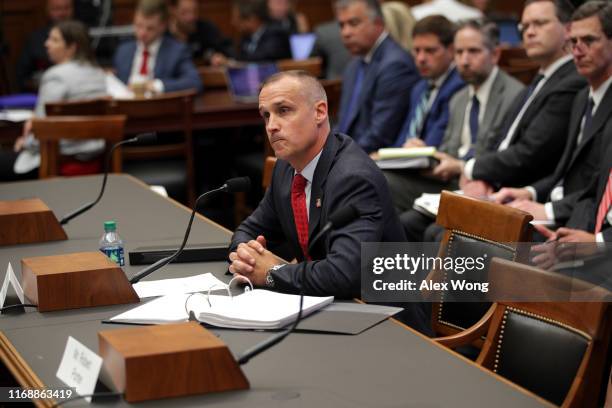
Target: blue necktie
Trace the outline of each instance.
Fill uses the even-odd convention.
[[[436,86],[431,82],[422,94],[420,99],[412,114],[408,117],[409,122],[404,124],[400,133],[400,136],[394,146],[400,147],[409,139],[415,137],[423,138],[421,134],[423,129],[428,111],[429,100],[432,92],[435,87]]]
[[[358,101],[360,96],[365,72],[365,67],[366,65],[363,59],[359,59],[356,72],[355,79],[353,86],[353,90],[350,101],[345,110],[342,114],[338,131],[342,133],[346,133],[348,132],[351,120],[354,116],[355,111],[357,108]]]
[[[475,94],[472,98],[472,102],[469,117],[469,126],[471,139],[470,142],[470,147],[468,151],[462,159],[464,160],[468,160],[473,157],[474,153],[474,148],[476,144],[479,127],[479,122],[480,104],[478,99]]]

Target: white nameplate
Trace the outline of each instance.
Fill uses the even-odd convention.
[[[79,395],[84,395],[93,394],[102,364],[102,358],[72,337],[70,335],[59,367],[56,376],[67,385],[74,388]],[[91,403],[91,397],[86,397],[87,401]]]
[[[20,300],[21,304],[25,304],[24,297],[24,293],[19,281],[16,276],[12,267],[11,263],[9,262],[2,286],[0,289],[0,308],[4,306],[8,292],[9,284],[14,288],[16,294]]]

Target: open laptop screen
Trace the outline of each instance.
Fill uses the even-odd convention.
[[[304,33],[302,34],[294,34],[290,36],[290,44],[292,56],[293,60],[301,60],[309,58],[313,48],[317,36],[313,33]]]
[[[227,72],[228,82],[233,98],[238,101],[252,102],[257,101],[261,83],[270,76],[279,71],[276,64],[270,63],[268,64],[251,64],[241,67],[233,67],[227,68]]]

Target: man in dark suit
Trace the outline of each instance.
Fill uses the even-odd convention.
[[[279,291],[298,292],[302,289],[309,295],[332,295],[343,298],[360,296],[360,242],[403,241],[404,236],[392,207],[386,184],[380,171],[361,149],[348,136],[330,132],[325,92],[314,78],[298,70],[276,74],[264,83],[259,98],[260,111],[264,119],[269,140],[278,160],[273,173],[271,184],[257,209],[237,229],[232,239],[230,259],[232,263],[229,271],[245,275],[256,285],[272,287]],[[327,238],[318,242],[311,252],[307,252],[309,241],[327,222],[331,213],[352,204],[358,209],[359,218],[346,226],[330,232]],[[290,256],[300,261],[308,259],[306,270],[307,280],[303,281],[299,264],[288,264],[265,249],[266,243],[287,242],[291,251]]]
[[[571,216],[577,201],[583,196],[583,192],[591,179],[596,178],[601,154],[611,142],[609,133],[612,126],[612,89],[609,85],[612,81],[612,5],[602,1],[591,1],[580,7],[573,15],[570,36],[575,64],[579,73],[587,79],[590,86],[578,93],[573,105],[567,135],[566,149],[554,173],[522,189],[503,189],[495,196],[499,202],[513,201],[508,205],[530,212],[536,220],[549,220],[563,226]]]
[[[493,151],[466,162],[460,186],[467,194],[478,197],[486,196],[502,186],[521,186],[539,179],[553,173],[565,146],[565,137],[559,137],[567,134],[572,104],[577,92],[586,85],[585,79],[578,75],[567,49],[569,20],[572,12],[567,3],[557,0],[528,0],[523,11],[521,22],[524,45],[529,58],[539,63],[541,70],[529,87],[517,98],[510,110]]]
[[[434,220],[430,217],[411,209],[414,200],[424,193],[439,193],[442,189],[453,190],[458,189],[458,179],[461,174],[464,163],[472,157],[477,157],[486,152],[500,130],[504,118],[513,101],[524,88],[522,84],[507,74],[496,65],[500,55],[499,40],[499,30],[494,23],[471,20],[460,24],[454,40],[456,66],[461,76],[468,85],[454,95],[450,102],[450,118],[443,141],[435,156],[441,161],[431,170],[422,171],[408,170],[402,172],[404,179],[403,189],[392,190],[394,202],[410,210],[399,216],[409,240],[418,242],[423,240],[422,235],[426,227]]]
[[[191,51],[193,58],[214,66],[222,65],[228,57],[233,56],[232,44],[230,39],[225,38],[217,26],[213,23],[199,18],[199,2],[196,0],[171,0],[170,5],[170,13],[171,17],[169,25],[169,31],[176,39],[187,44]]]
[[[266,1],[264,0],[236,0],[234,3],[232,20],[235,27],[242,35],[240,42],[237,58],[240,61],[251,62],[273,62],[277,60],[291,58],[291,52],[288,33],[277,24],[271,24]]]
[[[413,30],[413,52],[418,70],[423,79],[414,86],[410,95],[410,110],[403,120],[403,125],[396,136],[394,146],[402,147],[440,146],[449,120],[449,102],[453,95],[465,85],[453,63],[454,55],[453,42],[456,26],[444,17],[439,15],[433,15],[425,18],[417,22]]]
[[[191,59],[191,54],[187,46],[164,34],[167,28],[168,10],[164,0],[141,0],[136,9],[134,17],[135,39],[120,45],[115,54],[114,65],[118,78],[133,88],[144,85],[145,90],[152,93],[160,93],[191,89],[201,90],[202,84],[197,71]]]
[[[368,153],[392,144],[393,139],[400,128],[402,120],[409,108],[409,94],[418,77],[412,58],[405,50],[390,37],[385,28],[380,5],[376,0],[353,0],[336,2],[336,13],[344,45],[354,57],[347,67],[344,74],[338,121],[335,130],[349,135]]]
[[[325,91],[315,78],[302,71],[289,71],[273,75],[263,84],[259,99],[260,113],[264,119],[269,140],[278,160],[273,172],[271,184],[257,208],[236,230],[230,246],[230,272],[247,277],[253,284],[284,292],[344,298],[359,297],[361,292],[361,242],[402,242],[405,238],[392,206],[386,183],[380,171],[357,144],[348,136],[330,132]],[[309,250],[310,241],[329,220],[329,215],[350,205],[358,210],[358,218],[328,233]],[[406,309],[399,315],[403,321],[421,332],[431,334],[429,320],[422,305],[405,304]],[[288,263],[268,250],[275,243],[285,243],[289,248],[286,259],[306,260],[306,268],[302,275],[302,264]]]

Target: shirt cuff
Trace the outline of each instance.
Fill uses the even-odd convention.
[[[164,86],[163,82],[159,79],[154,79],[153,82],[153,87],[156,93],[164,93]]]
[[[463,173],[468,180],[473,180],[473,170],[475,163],[475,159],[473,158],[469,160],[468,160],[463,169]]]
[[[537,192],[534,187],[530,186],[527,186],[523,188],[528,191],[530,193],[532,201],[536,202],[537,200]]]
[[[600,232],[596,234],[595,239],[596,243],[605,243],[604,237],[602,232]]]
[[[551,221],[555,221],[554,209],[553,208],[552,202],[548,202],[544,204],[544,208],[546,215],[547,219]]]

